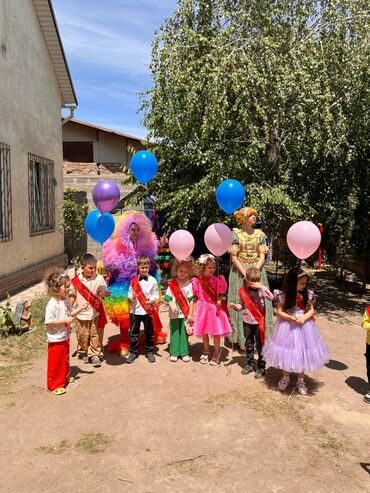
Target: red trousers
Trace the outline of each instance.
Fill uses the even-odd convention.
[[[60,342],[52,342],[48,344],[47,376],[47,387],[49,391],[53,391],[61,387],[65,387],[68,383],[70,368],[69,356],[70,350],[70,343],[68,338],[67,340]]]

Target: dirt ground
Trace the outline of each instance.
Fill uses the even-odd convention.
[[[326,367],[307,378],[310,394],[299,397],[291,388],[284,395],[275,388],[281,372],[269,367],[265,381],[256,381],[252,375],[244,376],[239,372],[244,365],[244,355],[224,347],[223,359],[232,363],[218,368],[200,365],[201,343],[191,337],[192,363],[170,363],[167,344],[158,347],[157,363],[151,366],[143,356],[130,366],[125,364],[125,359],[107,352],[103,366],[96,369],[71,357],[71,370],[76,379],[63,396],[53,396],[45,388],[46,356],[33,360],[18,382],[14,383],[0,398],[0,492],[7,492],[165,492],[179,491],[220,492],[370,492],[370,406],[363,402],[362,395],[367,390],[364,355],[365,331],[359,326],[366,297],[335,286],[331,276],[324,272],[317,275],[317,322],[331,349],[332,358]],[[106,327],[105,341],[118,332],[112,324]],[[72,349],[77,345],[72,334]]]

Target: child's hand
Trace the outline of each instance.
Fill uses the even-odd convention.
[[[191,336],[193,333],[192,323],[191,325],[187,325],[186,328],[187,335]]]
[[[72,324],[73,320],[74,322],[74,317],[72,316],[70,316],[65,319],[66,323],[66,325],[68,325]]]
[[[248,286],[250,286],[252,288],[256,289],[260,289],[262,286],[261,282],[252,282],[248,281]]]
[[[234,303],[229,303],[229,307],[234,310],[239,311],[239,310],[238,306]]]
[[[85,304],[78,308],[78,313],[80,313],[80,312],[85,310],[89,307],[89,303],[85,303]]]
[[[300,318],[296,318],[296,323],[300,324],[298,325],[303,325],[305,322],[306,321],[304,317],[298,317]]]

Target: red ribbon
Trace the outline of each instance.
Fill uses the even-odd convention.
[[[101,300],[85,285],[84,285],[77,275],[70,281],[74,287],[83,297],[90,305],[92,307],[99,313],[99,317],[97,325],[97,329],[104,329],[105,325],[107,324],[107,320],[103,304]]]
[[[239,289],[239,293],[241,297],[246,308],[257,322],[259,327],[260,336],[262,345],[264,344],[265,340],[265,315],[263,310],[258,304],[251,296],[249,291],[247,287],[243,287]]]
[[[186,319],[188,316],[190,307],[188,301],[185,296],[179,284],[177,279],[172,279],[174,280],[169,281],[168,285],[169,285],[176,301],[185,317]]]
[[[223,310],[227,316],[229,320],[230,318],[226,302],[225,300],[222,300],[220,305],[218,305],[218,296],[216,292],[211,288],[209,284],[209,280],[206,278],[203,277],[199,278],[200,283],[203,289],[211,299],[211,300],[215,305],[219,306],[221,310]]]

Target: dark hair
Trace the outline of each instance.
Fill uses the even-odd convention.
[[[251,282],[259,282],[261,279],[261,274],[259,269],[255,267],[251,267],[246,270],[246,279],[250,281]]]
[[[298,278],[306,275],[308,279],[308,274],[304,272],[301,268],[295,267],[288,272],[284,280],[282,291],[284,292],[285,296],[284,310],[288,310],[294,308],[296,305],[297,290]],[[302,292],[303,299],[303,303],[306,310],[309,309],[310,303],[308,297],[308,291],[306,285]]]
[[[87,253],[86,253],[82,255],[81,260],[81,265],[84,266],[88,264],[95,264],[97,263],[97,259],[96,258],[93,254]]]

